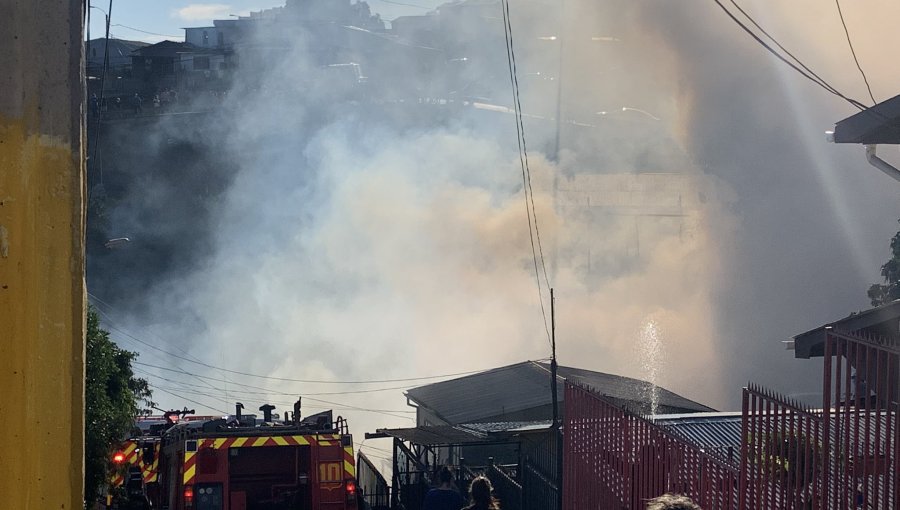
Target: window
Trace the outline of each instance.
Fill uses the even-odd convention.
[[[217,45],[220,47],[224,46],[224,33],[222,32],[218,32],[217,35]]]
[[[204,30],[202,34],[202,45],[204,46],[208,46],[209,42],[209,38],[208,31]]]

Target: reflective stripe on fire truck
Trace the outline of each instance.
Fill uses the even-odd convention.
[[[220,449],[250,447],[281,446],[298,446],[309,445],[332,446],[340,441],[341,436],[336,434],[322,434],[318,435],[270,436],[246,437],[210,438],[197,439],[197,450],[203,448]],[[185,449],[183,485],[193,484],[196,472],[196,451],[190,452]],[[352,447],[344,447],[343,470],[345,475],[350,478],[355,477],[355,471]]]
[[[153,462],[149,464],[144,463],[143,456],[143,452],[139,450],[137,441],[131,440],[124,442],[120,451],[124,455],[123,466],[135,466],[140,468],[143,480],[146,483],[156,482],[158,477],[158,467],[160,448],[160,443],[153,444],[154,451]],[[112,474],[110,480],[110,484],[114,487],[118,487],[124,484],[125,480],[124,472],[117,471]]]
[[[151,483],[157,481],[158,468],[160,451],[160,443],[157,443],[151,447],[154,449],[153,462],[148,465],[141,460],[142,470],[142,475],[144,483]]]
[[[196,470],[196,451],[189,451],[186,449],[184,453],[184,463],[183,482],[183,486],[191,485],[194,479]]]
[[[345,476],[348,478],[355,478],[355,470],[353,449],[351,445],[347,447],[344,447],[343,461]]]

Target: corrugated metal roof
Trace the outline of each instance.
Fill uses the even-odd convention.
[[[551,401],[549,364],[527,361],[451,380],[410,389],[406,393],[410,400],[432,411],[447,422],[453,424],[522,419],[549,419]],[[654,386],[647,382],[625,377],[568,367],[559,366],[559,377],[585,385],[639,412],[648,412],[649,395]],[[658,387],[659,407],[666,412],[705,412],[713,409]],[[546,412],[534,411],[524,418],[520,413],[546,406]],[[558,395],[561,403],[564,398],[564,384],[558,384]]]
[[[646,413],[649,409],[648,399],[655,390],[659,408],[664,412],[708,412],[716,410],[646,381],[616,375],[569,367],[559,366],[559,375],[565,379],[583,384],[602,394],[609,396],[624,403],[633,410]],[[549,371],[549,365],[541,364],[543,366]]]
[[[525,421],[503,422],[473,423],[460,425],[460,427],[469,430],[474,430],[481,433],[494,434],[505,434],[540,431],[549,429],[553,423],[550,419],[543,421]]]
[[[653,417],[654,423],[684,438],[708,451],[714,451],[733,462],[739,462],[741,446],[742,426],[742,418],[741,413],[696,413],[698,414],[662,415]]]

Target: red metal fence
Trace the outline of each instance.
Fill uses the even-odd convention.
[[[663,429],[646,419],[621,408],[587,389],[567,383],[565,397],[563,510],[615,510],[644,508],[647,500],[667,492],[675,492],[690,496],[706,510],[737,509],[738,468]]]
[[[825,348],[823,409],[814,410],[754,385],[744,389],[743,400],[740,465],[735,465],[680,436],[618,406],[587,389],[567,382],[565,392],[563,510],[597,509],[601,510],[644,509],[646,500],[669,491],[687,495],[706,510],[793,510],[900,509],[900,346],[883,339],[827,331]]]
[[[739,508],[744,509],[798,509],[821,508],[816,503],[823,488],[828,486],[829,474],[826,468],[827,450],[821,413],[814,412],[798,403],[752,385],[743,390],[741,466]]]
[[[900,402],[900,346],[895,341],[878,337],[829,331],[826,337],[823,402],[823,417],[825,450],[829,453],[828,463],[829,485],[823,488],[822,495],[824,501],[821,508],[865,508],[895,510],[900,507]]]

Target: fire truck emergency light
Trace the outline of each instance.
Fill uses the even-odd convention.
[[[185,507],[193,506],[193,501],[194,495],[193,486],[189,485],[184,487],[184,492],[183,492]]]
[[[347,500],[354,500],[356,497],[356,492],[357,488],[354,480],[346,480],[346,490]]]
[[[119,464],[123,463],[125,459],[125,454],[121,452],[117,452],[113,455],[112,459],[114,463]]]

